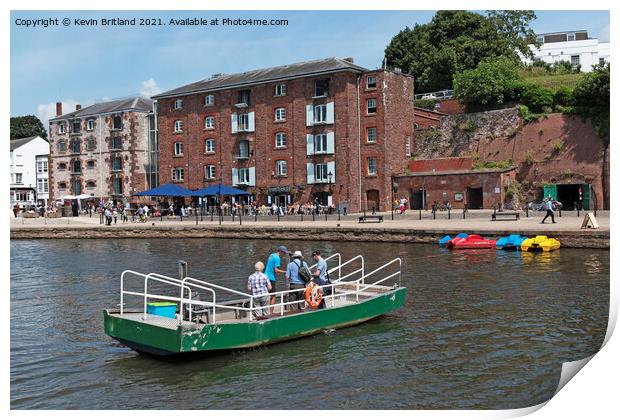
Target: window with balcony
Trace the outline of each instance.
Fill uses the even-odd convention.
[[[368,144],[369,143],[375,143],[377,140],[377,134],[376,127],[370,127],[366,129],[366,135]]]
[[[239,114],[238,117],[238,131],[248,131],[249,129],[249,115],[247,114]]]
[[[286,147],[286,134],[284,133],[276,133],[275,138],[275,147],[278,148],[282,148]]]
[[[369,157],[367,161],[368,165],[367,166],[367,172],[369,176],[376,176],[377,174],[377,158],[373,157]]]
[[[122,119],[120,116],[117,116],[113,117],[113,129],[116,130],[120,130],[123,128]]]
[[[81,122],[79,121],[74,121],[72,124],[72,132],[75,133],[80,133],[81,129]]]
[[[71,152],[74,154],[80,154],[81,152],[81,142],[78,140],[73,140],[71,143]]]
[[[176,182],[180,182],[184,180],[184,169],[182,168],[173,168],[172,171],[172,180]]]
[[[276,163],[276,176],[280,177],[284,177],[287,176],[287,161],[285,160],[277,160]]]
[[[275,96],[285,96],[286,94],[286,85],[284,84],[277,84],[275,87]]]
[[[241,105],[248,106],[250,105],[250,98],[251,92],[248,88],[244,90],[240,90],[238,93],[238,100],[237,105]]]
[[[118,156],[116,156],[112,158],[112,171],[121,171],[122,169],[122,157]]]
[[[249,159],[250,155],[249,146],[249,141],[247,140],[241,140],[239,143],[239,153],[238,158],[241,159]]]
[[[214,95],[206,95],[205,98],[205,106],[210,106],[214,105],[214,99],[215,99]]]
[[[179,133],[183,131],[183,122],[180,120],[176,120],[174,123],[174,131],[175,133]]]
[[[81,164],[80,160],[79,160],[75,159],[77,160],[72,161],[72,173],[77,174],[81,173]]]
[[[250,182],[250,169],[248,168],[239,168],[238,171],[238,184],[249,184]]]
[[[376,87],[376,77],[374,76],[367,76],[367,89],[375,89]]]
[[[111,143],[110,148],[113,150],[121,150],[122,148],[122,139],[120,136],[116,136],[111,139]]]
[[[314,123],[326,123],[327,121],[327,106],[323,104],[324,105],[318,105],[314,106]]]
[[[182,156],[183,154],[183,143],[181,142],[176,142],[174,145],[174,155],[177,156]]]
[[[284,108],[276,108],[275,113],[275,121],[279,122],[287,120],[286,119],[286,109]]]
[[[328,165],[326,164],[316,164],[315,167],[315,181],[318,182],[328,182]]]
[[[93,131],[94,129],[94,125],[95,121],[94,119],[91,119],[87,120],[87,131]]]
[[[213,139],[207,139],[205,143],[205,153],[210,154],[216,153],[215,152],[215,140]]]
[[[205,179],[206,179],[210,180],[215,179],[215,165],[206,165],[205,168]]]
[[[213,116],[209,116],[205,118],[205,128],[207,129],[211,129],[215,128],[215,119]]]
[[[174,102],[173,109],[178,110],[183,108],[183,100],[181,99],[176,99]]]
[[[367,105],[367,114],[375,114],[377,110],[377,106],[376,99],[367,99],[366,103]]]
[[[315,81],[314,97],[324,97],[328,96],[329,90],[329,79],[320,79]]]
[[[315,154],[326,153],[327,153],[328,142],[327,135],[328,134],[319,134],[314,136],[314,148]]]

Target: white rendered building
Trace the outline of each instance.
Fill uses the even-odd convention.
[[[10,140],[10,201],[11,209],[17,201],[22,207],[28,207],[38,204],[46,205],[49,198],[48,163],[48,159],[50,150],[49,143],[39,136]]]
[[[551,64],[563,61],[569,62],[574,66],[580,65],[582,73],[591,71],[593,65],[600,65],[610,62],[610,42],[601,42],[596,38],[589,38],[586,30],[573,31],[538,34],[537,39],[542,45],[538,48],[533,45],[528,45],[534,54],[535,59]],[[524,58],[523,61],[530,64],[533,60]]]

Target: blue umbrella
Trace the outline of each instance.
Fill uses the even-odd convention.
[[[249,193],[243,190],[221,184],[217,184],[209,187],[197,190],[192,192],[192,195],[201,197],[208,196],[229,196],[246,195],[250,195]]]
[[[172,183],[168,183],[152,189],[145,191],[133,194],[133,196],[158,196],[173,197],[180,196],[185,197],[194,195],[192,191]]]

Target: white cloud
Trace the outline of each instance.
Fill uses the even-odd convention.
[[[47,129],[49,126],[48,119],[56,117],[56,102],[50,103],[37,105],[37,115]],[[75,110],[75,106],[80,103],[78,101],[73,99],[62,101],[62,114],[66,114]]]
[[[599,36],[599,40],[602,42],[609,42],[610,40],[610,27],[611,26],[607,25],[600,30]]]
[[[152,96],[158,94],[162,92],[162,90],[157,84],[153,77],[147,80],[142,82],[142,86],[140,92],[139,92],[141,96],[145,96],[150,98]]]

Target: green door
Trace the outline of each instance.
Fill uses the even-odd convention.
[[[591,196],[591,185],[589,184],[583,184],[582,187],[582,191],[583,209],[586,210],[590,210]]]
[[[557,185],[555,184],[546,184],[548,185],[544,185],[544,197],[542,198],[546,198],[550,196],[551,196],[554,201],[557,201],[558,198],[557,193]]]

